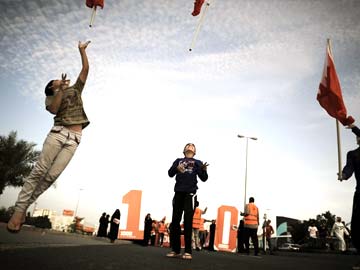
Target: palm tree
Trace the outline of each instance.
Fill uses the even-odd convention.
[[[24,178],[29,175],[37,160],[39,156],[40,152],[33,149],[37,145],[23,140],[17,140],[17,132],[11,131],[8,136],[4,136],[0,135],[0,196],[4,190],[7,186],[11,186],[18,187],[24,185]]]

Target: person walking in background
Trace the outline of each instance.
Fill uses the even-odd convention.
[[[83,129],[89,125],[89,121],[85,113],[81,96],[89,71],[89,65],[86,53],[86,49],[90,41],[83,43],[79,41],[78,46],[82,62],[82,68],[78,77],[74,85],[69,86],[70,80],[66,80],[66,75],[62,74],[61,79],[50,81],[45,88],[46,102],[45,100],[46,110],[55,115],[54,120],[54,125],[48,134],[37,162],[30,174],[25,180],[15,205],[15,210],[7,225],[7,230],[12,233],[18,233],[21,229],[22,225],[25,221],[26,211],[33,202],[53,184],[64,170],[72,158],[80,142]]]
[[[237,253],[244,253],[245,251],[245,233],[244,224],[244,220],[241,218],[239,222],[238,226],[235,225],[235,223],[232,227],[233,230],[237,230]]]
[[[165,233],[167,230],[165,223],[165,218],[163,218],[159,223],[159,229],[158,227],[159,235],[159,244],[161,248],[163,245]]]
[[[265,230],[267,222],[266,215],[265,213],[264,218],[264,219],[262,227],[262,232],[263,230],[262,237],[262,246],[264,254],[266,254],[266,237]]]
[[[271,242],[271,235],[275,233],[274,229],[273,228],[270,224],[271,224],[271,220],[267,220],[266,223],[265,229],[264,232],[265,230],[265,235],[266,243],[263,245],[267,245],[265,244],[267,243],[269,250],[270,254],[273,254],[273,250]]]
[[[202,210],[197,206],[199,206],[199,202],[197,200],[195,203],[195,208],[193,217],[192,228],[192,237],[193,249],[195,249],[199,252],[202,248],[200,241],[199,231],[201,226],[201,215],[206,213],[207,209],[207,207],[203,210]]]
[[[251,197],[249,198],[249,202],[250,203],[246,204],[244,213],[240,214],[244,216],[245,240],[246,253],[248,254],[250,253],[249,246],[250,246],[249,239],[251,238],[252,242],[254,246],[254,256],[258,256],[259,251],[258,242],[257,232],[259,224],[259,211],[257,207],[254,203],[254,199],[255,198]]]
[[[97,237],[106,237],[107,235],[108,222],[109,222],[107,218],[106,217],[106,213],[104,212],[100,218],[99,221],[99,226],[98,230]]]
[[[328,233],[327,227],[326,220],[320,220],[319,231],[320,248],[323,249],[327,249],[329,248],[329,244],[327,243]]]
[[[153,223],[152,220],[151,215],[152,214],[148,213],[145,218],[144,223],[144,240],[143,244],[144,246],[148,246],[149,244],[149,240],[151,239],[152,223]]]
[[[156,220],[152,220],[152,227],[150,235],[150,242],[151,246],[155,246],[157,231],[157,222]]]
[[[217,251],[214,248],[214,244],[216,228],[216,220],[212,220],[212,222],[209,228],[209,243],[208,250],[211,251]]]
[[[244,221],[242,217],[239,222],[239,225],[233,224],[232,226],[232,230],[236,230],[237,232],[237,253],[244,253],[245,251],[245,236]]]
[[[205,244],[206,238],[207,237],[205,227],[204,228],[205,222],[206,220],[203,218],[201,218],[200,222],[199,235],[200,247],[203,248]]]
[[[347,233],[345,233],[344,238],[346,244],[346,248],[348,251],[350,244],[351,237],[350,234],[351,236],[351,231],[346,225],[345,221],[342,221],[342,225],[343,224],[345,229]]]
[[[317,227],[316,227],[314,222],[311,222],[310,226],[308,226],[308,232],[309,234],[310,246],[313,248],[317,247],[316,246],[318,235],[319,233]]]
[[[111,218],[110,223],[110,229],[109,234],[108,236],[112,244],[113,243],[114,243],[117,238],[118,240],[118,235],[120,220],[120,215],[121,217],[120,210],[118,209],[116,209]]]
[[[104,229],[105,233],[106,231],[105,236],[108,234],[108,229],[110,221],[110,216],[108,213],[106,216],[106,223],[104,220],[104,226],[105,224]]]
[[[192,260],[192,249],[191,245],[192,227],[192,223],[194,211],[194,201],[196,201],[197,181],[198,183],[197,177],[199,177],[201,181],[205,182],[208,178],[207,169],[208,164],[193,158],[196,153],[195,144],[189,143],[184,146],[183,153],[185,157],[176,159],[168,171],[169,178],[176,176],[176,181],[174,189],[175,193],[173,200],[173,206],[171,236],[170,234],[171,239],[172,251],[165,256],[172,258],[172,257],[181,257],[184,259]],[[181,250],[180,237],[181,232],[180,223],[183,212],[184,214],[184,229],[185,253],[181,256],[180,251]]]
[[[346,245],[344,237],[344,235],[348,235],[348,233],[344,225],[341,221],[341,217],[337,217],[336,220],[336,221],[333,226],[331,232],[331,236],[333,236],[335,235],[338,240],[338,249],[343,252],[347,251],[346,250]]]

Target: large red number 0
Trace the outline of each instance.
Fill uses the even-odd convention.
[[[131,190],[125,195],[123,197],[122,203],[128,204],[128,215],[126,229],[124,230],[120,230],[119,233],[119,238],[122,239],[143,239],[143,231],[140,231],[139,228],[140,219],[141,203],[142,191],[140,190]]]
[[[231,206],[220,206],[222,207],[218,208],[218,212],[216,226],[215,245],[219,250],[224,251],[233,251],[236,249],[236,245],[237,231],[232,229],[232,225],[237,225],[238,219],[238,211],[235,207]],[[226,231],[224,232],[229,232],[229,238],[227,239],[223,239],[224,230]],[[229,219],[225,220],[225,213],[228,212],[231,214],[230,218],[230,222]]]

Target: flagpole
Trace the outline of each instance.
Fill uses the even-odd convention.
[[[339,122],[336,118],[336,124],[337,136],[337,140],[338,156],[338,175],[341,176],[342,171],[342,167],[341,150],[340,134],[339,123]]]
[[[90,22],[89,27],[93,27],[92,26],[94,22],[96,11],[97,6],[95,5],[94,5],[92,13]]]
[[[342,171],[342,167],[341,150],[341,146],[340,133],[339,122],[336,118],[336,124],[337,140],[338,158],[338,175],[341,176]],[[327,43],[330,53],[331,57],[333,58],[331,42],[331,41],[328,37],[327,42]]]
[[[210,5],[210,3],[208,1],[204,4],[206,4],[205,9],[202,13],[198,24],[196,29],[192,40],[191,43],[189,50],[190,52],[193,49],[201,28],[207,11]]]

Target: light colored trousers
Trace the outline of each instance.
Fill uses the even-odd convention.
[[[199,229],[193,228],[192,230],[192,234],[193,248],[199,248],[201,249],[199,234]]]
[[[338,242],[338,247],[340,251],[346,251],[346,242],[345,242],[343,234],[339,233],[335,233],[336,238],[337,236]]]
[[[62,126],[54,126],[48,134],[43,146],[42,151],[36,164],[29,176],[25,179],[24,184],[18,196],[18,198],[15,204],[15,211],[24,213],[33,202],[46,190],[52,185],[63,171],[73,156],[81,139],[81,133],[72,131]]]

